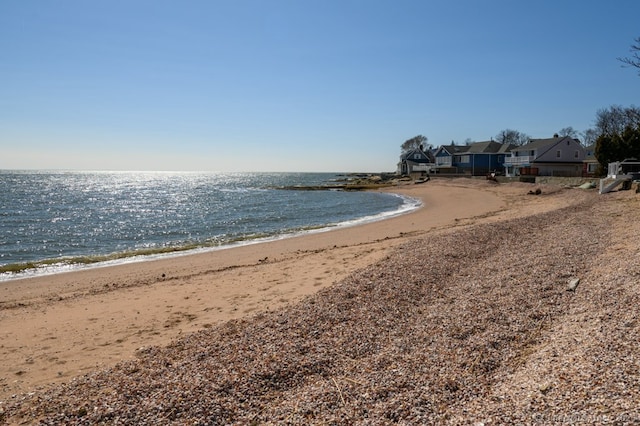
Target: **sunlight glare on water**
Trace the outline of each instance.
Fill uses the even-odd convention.
[[[4,238],[0,242],[0,266],[44,261],[80,259],[87,262],[174,250],[215,247],[262,238],[275,238],[283,235],[396,212],[411,205],[408,200],[392,195],[373,192],[309,191],[278,190],[273,188],[294,185],[319,185],[335,178],[335,174],[274,173],[118,172],[32,172],[0,171],[0,201],[3,208],[0,214],[0,231]]]

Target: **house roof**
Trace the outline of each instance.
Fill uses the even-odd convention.
[[[514,144],[512,144],[502,143],[500,148],[498,152],[499,153],[507,153],[511,151],[518,146]]]
[[[441,145],[438,149],[437,151],[441,151],[443,150],[449,154],[450,155],[465,152],[469,149],[469,146],[465,145],[456,145],[452,144],[450,145]]]
[[[486,141],[482,142],[475,142],[469,145],[467,152],[472,153],[492,153],[497,151],[497,147],[498,143],[493,141]]]
[[[579,143],[579,141],[568,136],[562,137],[557,137],[542,139],[533,139],[528,143],[519,147],[512,149],[512,151],[534,150],[537,149],[542,148],[556,144],[567,139],[575,141]]]
[[[405,161],[410,160],[414,162],[432,162],[432,153],[423,151],[419,148],[415,148],[411,150],[403,153],[399,156],[401,161]],[[422,159],[416,159],[412,156],[416,153],[421,154]]]
[[[457,154],[462,154],[466,153],[471,154],[487,154],[506,153],[516,146],[515,145],[507,144],[502,144],[498,142],[490,140],[491,141],[475,142],[469,145],[443,145],[439,147],[436,153],[443,151],[450,155]]]
[[[470,145],[467,152],[472,153],[490,153],[492,154],[509,152],[515,145],[506,144],[502,144],[496,141],[490,140],[491,141],[476,142]]]
[[[440,145],[436,150],[434,154],[436,156],[438,156],[439,153],[444,152],[449,155],[452,155],[453,150],[452,149],[453,145],[448,146],[444,145]],[[451,152],[450,150],[451,148]]]

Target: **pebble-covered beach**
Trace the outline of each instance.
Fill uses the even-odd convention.
[[[578,189],[557,189],[548,194],[545,188],[539,197],[561,197],[568,200],[568,207],[507,220],[470,223],[409,239],[384,259],[288,307],[232,321],[182,337],[167,346],[141,347],[136,358],[64,383],[12,398],[0,404],[0,424],[149,425],[351,424],[355,425],[412,424],[496,425],[501,424],[640,424],[640,321],[637,314],[640,303],[640,196],[627,190],[604,195]]]

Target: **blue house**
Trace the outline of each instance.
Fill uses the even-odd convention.
[[[469,146],[455,145],[453,143],[450,145],[443,145],[436,149],[434,154],[435,160],[435,169],[436,173],[446,174],[450,173],[454,174],[459,172],[458,171],[454,164],[454,156],[467,150]]]
[[[397,174],[414,176],[415,175],[420,175],[420,176],[428,174],[434,168],[434,161],[432,153],[429,151],[424,151],[422,146],[403,153],[401,154],[399,164],[398,162]]]
[[[464,174],[474,176],[481,176],[496,171],[501,171],[504,167],[505,158],[510,155],[510,151],[516,145],[508,144],[504,144],[494,141],[485,141],[483,142],[476,142],[469,145],[442,145],[435,153],[437,173]]]

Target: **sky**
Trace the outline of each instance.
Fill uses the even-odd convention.
[[[489,140],[505,129],[515,129],[534,138],[546,138],[568,125],[581,132],[593,126],[597,111],[613,105],[640,106],[640,76],[636,68],[625,68],[617,58],[630,56],[630,46],[640,34],[640,0],[547,0],[529,1],[505,0],[125,0],[0,0],[0,169],[26,169],[317,172],[370,172],[395,171],[403,141],[422,134],[434,145]]]

